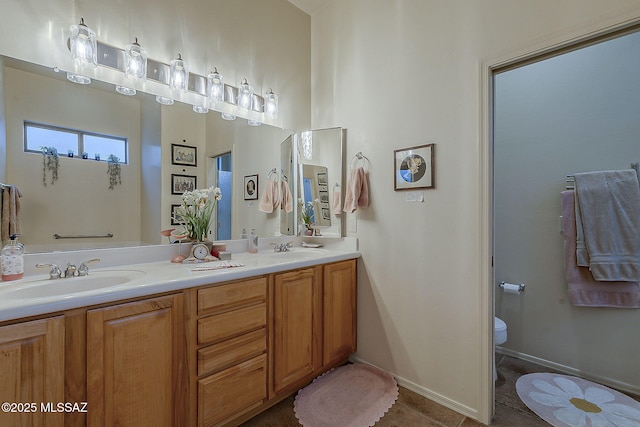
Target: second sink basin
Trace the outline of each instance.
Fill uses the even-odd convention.
[[[43,298],[55,296],[59,296],[82,293],[127,283],[141,277],[145,274],[143,271],[133,270],[118,270],[114,271],[91,272],[86,276],[69,278],[55,279],[36,280],[13,286],[11,289],[4,289],[0,288],[0,298],[7,299]]]

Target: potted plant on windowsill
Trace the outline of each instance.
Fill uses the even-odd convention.
[[[46,188],[47,182],[47,171],[51,172],[51,182],[52,186],[58,178],[59,161],[59,157],[58,152],[56,148],[51,146],[42,146],[41,149],[43,156],[43,184]]]

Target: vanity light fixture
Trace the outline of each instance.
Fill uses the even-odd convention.
[[[180,53],[179,53],[177,58],[171,61],[170,66],[170,78],[169,85],[172,90],[183,91],[188,91],[189,73],[187,63],[183,60]]]
[[[96,33],[85,24],[82,17],[79,24],[70,26],[71,33],[69,43],[72,58],[77,70],[81,71],[86,67],[96,67],[98,63],[97,58],[97,44]],[[70,81],[81,84],[88,84],[92,81],[90,78],[81,74],[68,72],[67,77]]]
[[[276,119],[278,116],[278,95],[274,94],[271,88],[270,88],[265,97],[265,107],[264,105],[265,115],[269,118]]]
[[[222,114],[221,112],[221,116],[224,120],[228,120],[231,121],[236,119],[236,116],[232,114],[223,112]]]
[[[147,52],[138,42],[138,38],[136,37],[133,42],[125,47],[125,74],[128,78],[137,79],[144,81],[147,77]]]
[[[137,93],[135,89],[120,85],[116,85],[116,87],[115,87],[117,92],[124,95],[131,96],[135,95]]]
[[[201,106],[193,105],[193,111],[197,113],[204,114],[209,112],[209,110],[207,107]]]
[[[224,102],[224,80],[223,76],[219,74],[215,66],[212,72],[208,74],[207,79],[207,96],[211,104],[213,105]]]
[[[238,95],[237,102],[238,108],[245,109],[243,110],[248,110],[252,108],[253,89],[248,83],[246,78],[244,78],[238,90]]]
[[[156,97],[156,101],[161,104],[169,106],[174,104],[174,100],[172,98],[164,97],[159,95],[157,96]]]

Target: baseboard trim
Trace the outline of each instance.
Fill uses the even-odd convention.
[[[618,390],[624,392],[640,395],[640,387],[606,377],[591,374],[572,367],[554,362],[534,356],[498,346],[496,346],[496,352],[505,355],[520,359],[553,369],[560,372],[589,380]]]
[[[474,420],[478,420],[478,410],[472,408],[444,396],[427,388],[426,388],[382,368],[357,357],[351,356],[350,360],[353,362],[361,363],[369,365],[385,371],[393,375],[399,385],[448,408]]]

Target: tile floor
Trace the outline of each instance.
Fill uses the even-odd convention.
[[[539,372],[553,372],[548,368],[507,356],[497,355],[498,367],[498,379],[496,387],[495,415],[491,427],[546,427],[550,425],[542,420],[525,406],[518,397],[515,388],[515,383],[520,376],[528,373]],[[484,425],[475,421],[404,388],[400,387],[399,398],[389,411],[374,427],[478,427]],[[295,395],[288,398],[266,411],[243,424],[242,427],[295,427],[300,425],[293,412]]]

